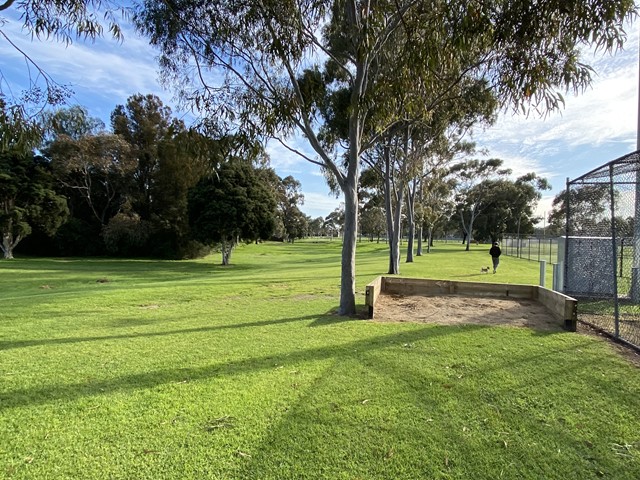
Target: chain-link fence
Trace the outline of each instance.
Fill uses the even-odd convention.
[[[636,222],[640,208],[640,152],[634,152],[600,167],[574,180],[568,182],[563,204],[566,211],[566,236],[560,239],[558,246],[558,259],[563,262],[562,270],[564,292],[579,299],[578,319],[640,349],[640,234],[640,222]]]
[[[503,237],[501,244],[501,249],[503,254],[509,256],[535,261],[545,261],[549,264],[556,264],[558,257],[558,238],[548,238],[525,235],[508,234]]]

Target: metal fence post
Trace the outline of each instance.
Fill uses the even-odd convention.
[[[564,288],[563,281],[563,274],[564,270],[562,260],[556,264],[553,264],[553,291],[563,292]]]
[[[621,238],[620,251],[620,260],[619,275],[622,279],[623,275],[623,271],[624,255],[624,237]]]
[[[540,262],[539,260],[540,268],[540,280],[539,285],[543,287],[545,287],[546,267],[546,262],[545,260],[541,260]]]
[[[562,282],[563,280],[562,290],[565,291],[566,287],[565,283],[568,278],[568,266],[569,262],[568,255],[570,244],[569,236],[570,232],[570,220],[571,216],[570,205],[570,180],[567,176],[566,181],[565,208],[566,213],[565,232],[565,245],[563,263]]]
[[[617,256],[616,233],[615,208],[615,195],[613,177],[613,164],[609,164],[610,190],[610,202],[612,246],[612,258],[613,262],[612,266],[613,282],[614,306],[615,338],[619,338],[619,311],[618,292],[617,269]]]

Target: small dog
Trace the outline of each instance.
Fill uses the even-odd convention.
[[[489,273],[490,267],[488,266],[486,267],[481,267],[481,273]]]

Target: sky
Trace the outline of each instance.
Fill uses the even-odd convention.
[[[565,94],[565,108],[544,117],[515,115],[508,111],[502,112],[494,126],[474,132],[472,140],[488,152],[488,158],[501,158],[505,166],[512,169],[514,178],[532,171],[549,180],[553,189],[544,193],[537,209],[539,215],[549,214],[553,197],[564,189],[567,178],[575,178],[605,163],[635,150],[638,120],[638,65],[639,27],[637,23],[627,28],[628,38],[624,49],[613,56],[585,51],[583,61],[596,70],[591,88],[579,95]],[[10,39],[59,84],[68,85],[74,93],[68,101],[69,105],[79,104],[86,107],[91,116],[101,118],[108,127],[110,114],[116,105],[125,104],[128,97],[137,93],[158,95],[173,111],[173,115],[190,123],[194,118],[191,112],[178,110],[171,91],[163,88],[158,80],[157,53],[129,27],[124,26],[125,39],[122,43],[106,38],[91,42],[77,41],[67,46],[51,40],[33,40],[14,13],[5,11],[3,16],[6,23],[0,28]],[[292,154],[275,141],[267,144],[272,166],[281,177],[291,175],[301,182],[305,202],[301,209],[310,217],[326,216],[340,204],[341,199],[331,194],[318,167]],[[26,62],[23,55],[0,35],[0,84],[2,91],[17,94],[35,72]],[[311,152],[304,139],[294,137],[289,143],[305,152]]]

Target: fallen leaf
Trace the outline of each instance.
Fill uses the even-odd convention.
[[[243,452],[239,450],[237,450],[236,453],[237,456],[245,458],[251,458],[251,455],[245,452]]]

